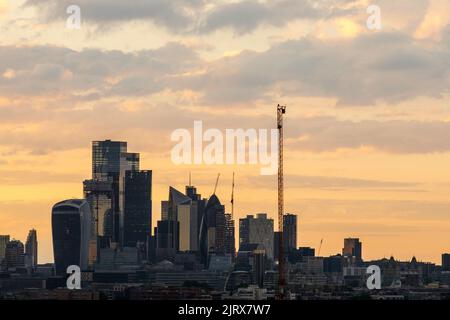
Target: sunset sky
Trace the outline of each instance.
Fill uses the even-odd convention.
[[[141,153],[141,168],[154,171],[153,221],[160,219],[160,201],[167,199],[169,184],[183,191],[191,170],[194,184],[205,197],[212,194],[217,173],[222,173],[217,195],[230,211],[231,173],[236,172],[236,218],[263,211],[275,219],[277,207],[276,176],[260,176],[260,165],[222,166],[174,165],[171,160],[171,133],[178,128],[192,129],[194,121],[201,120],[206,128],[268,128],[275,128],[277,103],[287,105],[285,136],[286,211],[299,214],[299,245],[317,247],[323,237],[322,255],[341,253],[344,237],[359,237],[363,243],[363,256],[365,260],[392,256],[406,261],[415,255],[418,260],[440,263],[440,254],[450,251],[450,3],[446,0],[281,0],[269,1],[211,0],[0,0],[0,233],[25,241],[29,229],[38,229],[40,263],[53,261],[50,218],[52,204],[65,199],[82,197],[82,181],[91,177],[91,141],[108,139],[127,141],[129,151]],[[66,28],[66,8],[72,4],[80,5],[82,22],[80,31]],[[366,27],[367,7],[372,4],[381,7],[382,30],[370,30]]]

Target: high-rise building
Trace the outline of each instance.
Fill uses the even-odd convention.
[[[63,201],[55,204],[52,210],[52,224],[53,246],[56,273],[59,275],[65,275],[68,266],[75,265],[79,266],[82,270],[86,270],[88,267],[89,249],[92,221],[91,213],[89,204],[84,200],[75,200]]]
[[[105,240],[98,240],[101,241],[107,242],[112,240],[113,235],[110,229],[107,225],[106,221],[108,213],[113,210],[113,198],[114,196],[111,181],[90,180],[83,181],[83,187],[84,197],[90,205],[91,212],[93,216],[92,223],[93,224],[92,228],[93,238],[97,235]]]
[[[343,256],[348,257],[354,257],[358,260],[362,260],[362,244],[359,240],[359,238],[345,238],[344,241]]]
[[[26,266],[28,266],[34,268],[37,266],[38,262],[38,251],[37,230],[33,229],[29,231],[29,232],[25,246],[25,260]]]
[[[446,253],[447,254],[442,254],[442,271],[450,271],[450,254]]]
[[[179,243],[178,238],[179,230],[179,225],[178,221],[166,220],[162,221],[158,221],[156,231],[155,229],[156,247],[158,249],[164,249],[176,253],[179,249]]]
[[[252,215],[248,215],[247,218],[240,219],[239,228],[239,242],[240,246],[251,244],[259,244],[263,246],[266,251],[266,257],[272,260],[274,259],[274,223],[273,219],[268,219],[266,214],[258,214],[256,218]]]
[[[9,242],[8,242],[5,249],[5,264],[7,269],[10,269],[21,268],[25,267],[25,261],[24,246],[22,242],[17,240],[13,240]]]
[[[280,242],[280,234],[282,234],[278,231],[275,231],[274,234],[274,260],[277,261],[278,261],[279,256]]]
[[[129,247],[136,247],[138,243],[146,244],[151,233],[152,209],[152,171],[127,171],[125,175],[124,222],[124,246]]]
[[[283,234],[284,248],[285,252],[289,252],[297,249],[297,216],[292,214],[285,214],[283,220]]]
[[[161,220],[168,220],[168,219],[169,201],[165,200],[161,201]]]
[[[94,141],[92,147],[92,179],[96,181],[106,181],[111,183],[112,191],[112,211],[109,224],[112,224],[113,241],[117,243],[123,244],[124,205],[124,183],[126,171],[139,171],[140,154],[127,152],[127,143],[108,140],[103,141]],[[106,228],[108,222],[104,222]]]
[[[235,222],[232,218],[231,214],[225,214],[225,252],[226,254],[230,254],[233,260],[235,260],[234,259],[236,255],[235,236]]]
[[[100,249],[103,248],[109,247],[113,239],[112,217],[114,198],[113,190],[111,181],[104,181],[91,179],[93,180],[85,180],[83,183],[83,189],[84,197],[87,201],[89,203],[92,216],[91,235],[89,254],[89,265],[92,266],[100,260],[99,257]]]
[[[265,250],[255,250],[253,253],[253,270],[255,282],[255,284],[262,288],[264,287],[265,264]]]
[[[221,203],[218,197],[214,194],[207,201],[200,229],[200,248],[202,260],[203,263],[207,263],[207,256],[213,253],[220,254],[225,254],[226,227],[225,208]]]
[[[197,224],[195,234],[192,235],[196,237],[197,245],[197,250],[201,249],[200,248],[200,232],[202,220],[204,216],[205,212],[206,203],[207,201],[206,199],[202,199],[201,194],[197,193],[197,188],[193,186],[186,186],[186,195],[192,200],[191,202],[192,210],[197,213],[196,214],[197,220]]]
[[[169,190],[168,213],[168,219],[172,221],[179,221],[179,243],[178,247],[180,251],[198,251],[198,243],[199,239],[198,234],[198,211],[197,202],[193,202],[191,198],[185,195],[171,186]]]
[[[7,243],[10,241],[10,236],[8,235],[0,235],[0,263],[5,257],[5,252]]]

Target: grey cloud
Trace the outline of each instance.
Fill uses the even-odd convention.
[[[450,123],[446,122],[432,121],[428,122],[412,121],[363,121],[359,122],[345,121],[339,121],[334,118],[325,118],[298,119],[290,123],[287,128],[287,134],[293,137],[302,137],[305,139],[291,139],[288,143],[294,148],[302,150],[312,150],[318,152],[334,150],[341,148],[351,148],[370,147],[392,153],[424,153],[445,152],[450,150]]]
[[[24,6],[30,6],[39,8],[44,12],[47,20],[65,20],[67,17],[66,10],[69,5],[76,4],[81,8],[83,21],[87,21],[95,24],[102,28],[107,25],[130,21],[151,21],[158,26],[162,26],[174,31],[183,31],[192,26],[193,17],[191,12],[200,9],[204,4],[204,0],[135,0],[131,3],[126,1],[118,0],[77,0],[75,4],[72,0],[27,0]]]
[[[278,26],[282,26],[293,20],[304,19],[316,19],[324,15],[322,11],[310,1],[283,0],[264,2],[253,0],[247,0],[238,2],[230,3],[219,6],[209,13],[206,18],[201,24],[200,31],[205,33],[224,28],[229,28],[240,34],[251,32],[259,26],[263,24]]]
[[[311,39],[305,39],[278,44],[264,52],[246,51],[237,56],[220,59],[209,65],[208,74],[182,79],[173,85],[184,86],[203,91],[205,103],[226,105],[250,103],[259,100],[270,101],[268,93],[275,89],[285,96],[322,96],[336,98],[339,105],[371,105],[381,101],[394,103],[422,96],[439,97],[449,92],[450,80],[450,71],[449,50],[439,46],[430,47],[403,34],[380,33],[371,35],[363,35],[353,40],[336,42]]]
[[[439,98],[449,92],[450,82],[450,47],[439,45],[430,46],[426,43],[411,38],[406,35],[381,33],[372,35],[364,35],[355,39],[339,42],[304,39],[280,43],[263,52],[245,51],[237,56],[228,57],[209,62],[202,60],[192,48],[172,42],[161,48],[130,53],[90,49],[79,52],[58,47],[0,47],[0,75],[9,69],[16,71],[15,78],[0,77],[0,90],[12,95],[40,95],[48,93],[72,94],[82,99],[110,96],[144,96],[167,89],[172,91],[193,90],[200,94],[202,104],[213,106],[252,105],[256,102],[273,103],[273,91],[282,96],[314,96],[336,98],[339,105],[371,105],[380,102],[396,103],[424,96]],[[198,69],[207,71],[199,74]]]
[[[0,93],[6,93],[10,95],[43,95],[51,93],[72,94],[88,97],[119,95],[124,96],[132,95],[137,96],[150,94],[161,90],[167,86],[168,79],[176,74],[185,72],[197,67],[202,63],[194,51],[185,46],[174,43],[170,43],[165,46],[156,50],[146,50],[128,54],[118,51],[105,51],[94,49],[89,49],[79,52],[63,48],[45,46],[29,47],[17,47],[1,46],[0,50]],[[13,77],[5,77],[1,75],[10,70],[15,73]]]
[[[291,21],[302,19],[324,19],[350,13],[352,8],[344,7],[350,4],[359,2],[355,0],[306,0],[302,1],[294,0],[279,0],[263,2],[252,0],[237,1],[232,3],[221,1],[212,1],[213,9],[209,10],[208,5],[211,1],[199,0],[134,0],[132,4],[121,0],[79,0],[75,3],[82,9],[82,16],[85,21],[92,23],[103,29],[114,24],[132,21],[151,21],[157,26],[161,26],[173,32],[184,33],[190,33],[195,32],[206,33],[220,29],[229,28],[238,33],[250,32],[262,25],[282,26]],[[37,7],[45,14],[45,18],[50,21],[63,20],[67,17],[66,8],[73,3],[68,0],[27,0],[25,6]]]

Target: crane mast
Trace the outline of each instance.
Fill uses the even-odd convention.
[[[285,285],[285,270],[284,266],[285,262],[284,255],[284,241],[283,237],[284,213],[284,196],[283,155],[284,139],[283,132],[284,134],[283,121],[283,117],[286,112],[286,106],[277,105],[277,126],[279,135],[278,148],[279,146],[278,173],[278,218],[279,240],[279,246],[278,267],[279,271],[278,288],[278,299],[284,299],[285,291],[284,293]]]
[[[231,220],[235,219],[234,218],[234,196],[235,180],[235,174],[233,171],[232,186],[231,203],[231,208],[232,206],[231,213]]]

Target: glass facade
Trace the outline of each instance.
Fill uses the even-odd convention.
[[[152,210],[152,171],[126,171],[125,176],[125,186],[124,199],[125,203],[124,210],[124,246],[129,247],[136,247],[137,243],[147,243],[147,239],[151,232]]]
[[[92,228],[90,206],[85,200],[68,200],[59,203],[54,206],[52,212],[52,226],[53,244],[55,267],[57,275],[65,275],[68,266],[75,265],[79,266],[82,270],[86,270],[88,266],[89,250],[89,242],[91,238],[91,226]]]
[[[138,153],[127,153],[127,143],[116,141],[106,140],[104,141],[94,141],[92,147],[92,177],[94,181],[110,182],[112,191],[111,204],[109,209],[112,215],[110,223],[112,226],[111,228],[104,217],[103,228],[99,227],[99,233],[103,232],[107,234],[112,228],[112,241],[123,244],[124,212],[124,184],[126,171],[139,171],[140,157]],[[108,201],[105,197],[102,201],[106,202]],[[107,209],[104,214],[106,215]],[[100,216],[99,221],[100,224]]]

